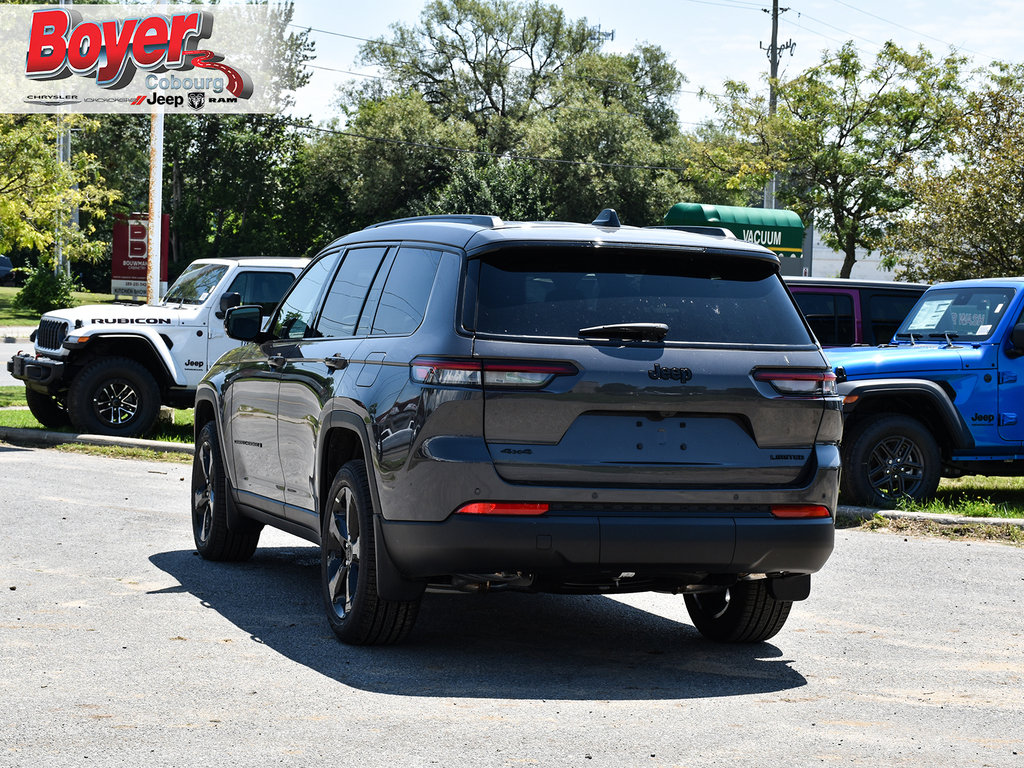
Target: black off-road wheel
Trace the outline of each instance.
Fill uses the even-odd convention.
[[[841,488],[844,500],[848,503],[872,507],[893,508],[900,499],[925,500],[934,495],[940,479],[941,459],[939,448],[933,435],[921,422],[911,417],[893,414],[878,414],[853,425],[844,439],[842,451],[842,475]]]
[[[58,429],[70,425],[70,420],[67,409],[62,401],[48,394],[26,388],[25,395],[29,410],[35,419],[44,426],[51,429]]]
[[[159,413],[160,401],[159,388],[152,374],[140,363],[124,357],[97,358],[90,363],[74,378],[69,389],[67,404],[71,422],[79,432],[125,437],[137,437],[146,433],[154,426]]]
[[[768,591],[767,580],[756,580],[736,583],[724,590],[683,595],[686,607],[695,626],[704,637],[717,642],[730,643],[752,643],[765,641],[777,634],[782,628],[790,613],[792,602],[773,599]]]
[[[352,461],[344,465],[335,476],[321,514],[321,589],[328,620],[335,635],[343,642],[356,645],[379,645],[399,642],[410,633],[418,613],[420,598],[406,602],[386,601],[378,595],[372,504],[364,462]]]
[[[201,430],[195,447],[192,476],[191,506],[193,535],[196,549],[204,559],[216,561],[243,561],[250,558],[258,545],[261,528],[250,528],[244,531],[233,531],[228,527],[227,514],[227,484],[222,462],[218,438],[214,422],[208,422]]]

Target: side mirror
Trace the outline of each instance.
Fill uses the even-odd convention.
[[[226,332],[229,337],[241,341],[255,341],[261,334],[263,318],[262,309],[259,305],[245,305],[232,307],[226,310],[224,323]]]
[[[1011,332],[1010,339],[1012,348],[1019,354],[1024,354],[1024,323],[1018,323],[1013,328]]]
[[[230,308],[240,306],[242,302],[241,294],[237,292],[229,292],[220,297],[219,312],[215,314],[218,319],[223,319]]]

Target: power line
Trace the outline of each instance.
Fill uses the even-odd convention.
[[[433,53],[428,49],[377,40],[330,30],[300,25],[292,23],[288,26],[357,41],[370,43],[377,42],[392,48],[412,51],[418,53]],[[570,73],[549,73],[549,76],[558,79],[564,78],[615,85],[628,86],[635,86],[636,82],[609,79]],[[322,69],[362,77],[372,77],[399,82],[396,78],[360,73],[318,65],[306,64],[312,68]],[[680,88],[672,91],[669,95],[691,94],[700,95],[702,90]],[[510,63],[509,68],[530,72],[534,72],[531,68]],[[758,4],[754,3],[746,4],[752,9],[759,8]],[[689,2],[711,2],[711,0],[685,0]]]
[[[974,54],[980,56],[985,56],[985,54],[963,47],[958,46],[933,36],[870,12],[842,0],[832,0],[836,3],[883,22],[925,38],[929,39],[942,44],[948,47]]]
[[[798,17],[806,18],[812,21],[837,31],[845,35],[859,39],[881,49],[881,44],[857,34],[850,32],[828,22],[818,19],[815,17],[803,12],[798,12]]]

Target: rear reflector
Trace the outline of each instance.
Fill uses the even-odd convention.
[[[542,515],[548,511],[549,505],[538,503],[513,503],[479,502],[466,505],[456,511],[460,514],[496,515],[516,515],[520,516],[533,515]]]
[[[794,519],[797,518],[829,518],[831,515],[827,507],[819,505],[772,505],[771,510],[772,514],[778,518]]]

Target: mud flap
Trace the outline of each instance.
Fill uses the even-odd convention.
[[[413,581],[403,577],[388,553],[379,516],[374,514],[374,533],[377,591],[380,598],[386,601],[405,602],[416,600],[423,594],[427,583],[423,581]]]
[[[770,596],[776,600],[783,601],[798,601],[807,599],[810,593],[810,574],[800,574],[768,579],[768,591]]]

